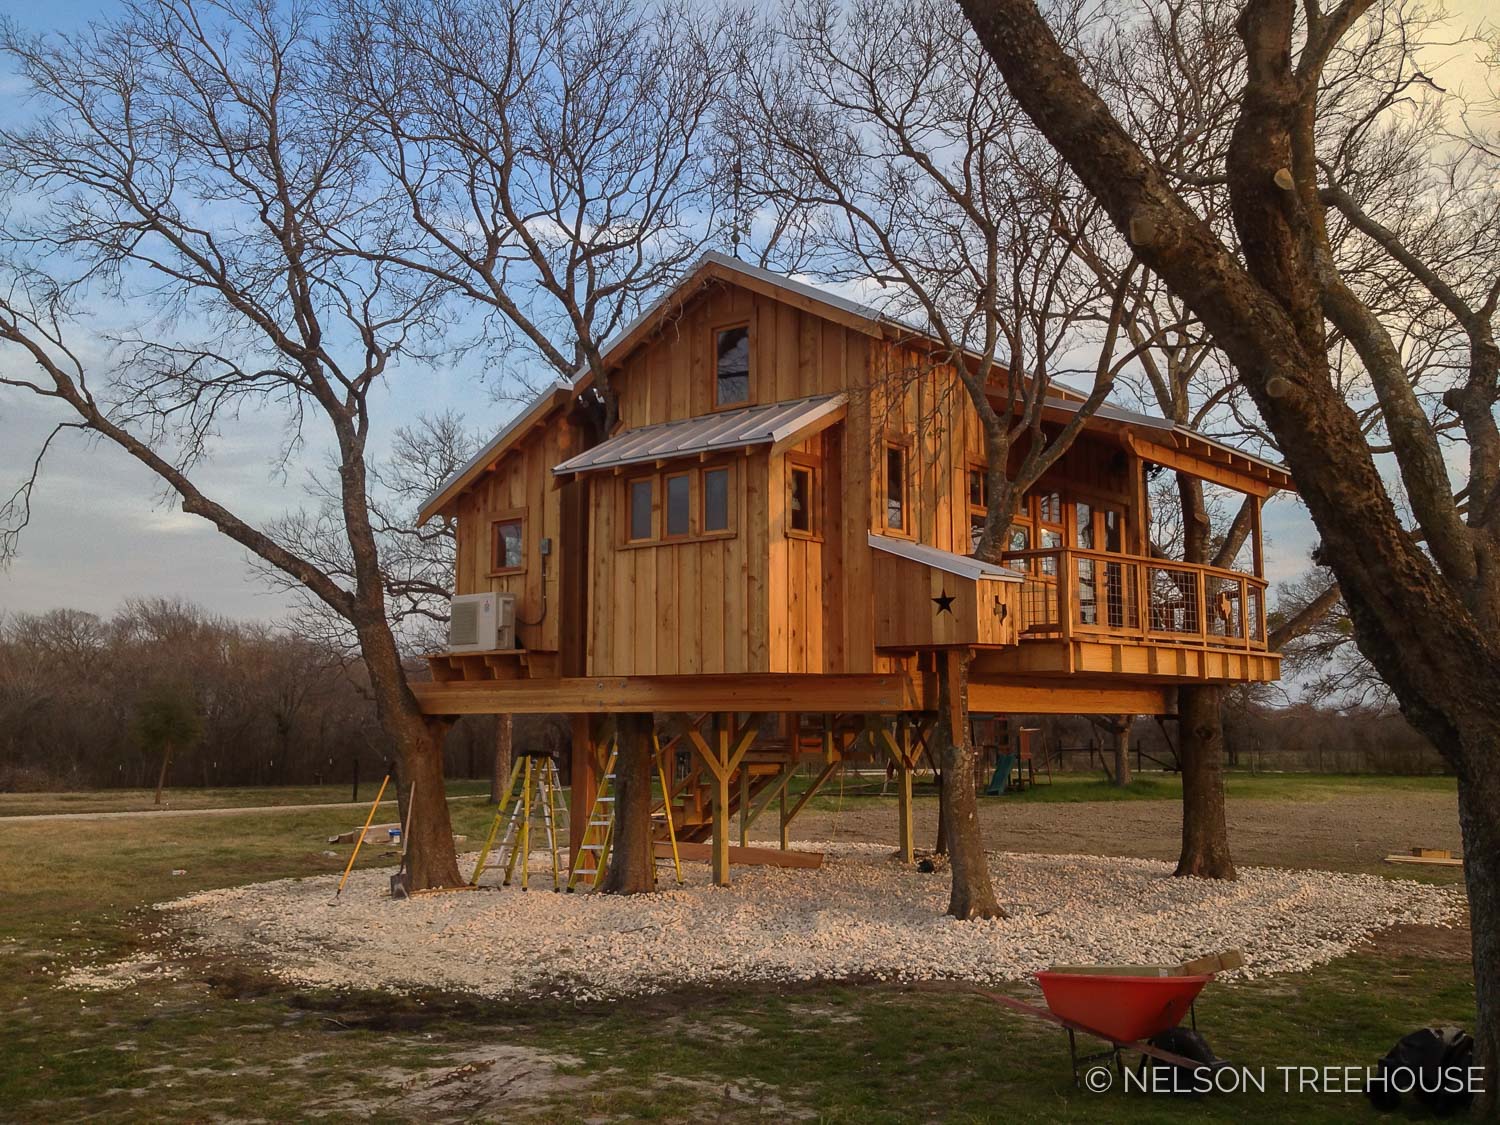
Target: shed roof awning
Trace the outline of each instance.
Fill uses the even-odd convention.
[[[924,544],[869,532],[867,541],[872,548],[958,576],[974,580],[986,579],[1021,582],[1026,578],[1021,572],[965,555],[961,555]]]
[[[796,444],[843,418],[848,398],[842,393],[721,412],[626,430],[552,468],[560,476],[744,448],[750,446]]]

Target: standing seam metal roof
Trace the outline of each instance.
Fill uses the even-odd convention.
[[[761,444],[774,444],[822,418],[834,415],[848,400],[842,393],[715,413],[627,430],[553,467],[554,474],[563,475]]]

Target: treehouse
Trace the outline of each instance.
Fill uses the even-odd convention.
[[[716,876],[728,880],[728,816],[740,814],[742,843],[752,822],[779,797],[785,843],[790,771],[812,759],[824,778],[847,754],[884,753],[903,779],[902,849],[910,854],[909,777],[936,712],[939,676],[967,673],[960,705],[972,713],[1170,713],[1174,684],[1274,681],[1280,660],[1267,646],[1259,503],[1292,483],[1283,469],[1164,420],[1105,405],[1025,498],[999,564],[971,557],[986,512],[986,448],[977,411],[930,339],[864,305],[720,255],[707,255],[688,278],[620,334],[603,355],[620,416],[611,434],[590,436],[588,373],[543,392],[427,501],[420,518],[452,521],[457,541],[456,594],[497,595],[510,626],[494,647],[432,655],[433,682],[414,686],[430,715],[554,712],[574,715],[574,798],[589,799],[608,716],[629,712],[671,716],[661,753],[688,752],[695,765],[675,771],[670,800],[685,832],[713,829]],[[1188,474],[1250,497],[1245,571],[1165,559],[1150,539],[1149,481],[1162,470]],[[1081,396],[1060,391],[1043,406],[1043,427],[1056,431],[1078,412]],[[1003,374],[991,396],[1004,409]]]

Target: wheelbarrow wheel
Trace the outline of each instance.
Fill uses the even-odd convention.
[[[1212,1072],[1230,1064],[1217,1057],[1205,1038],[1193,1028],[1176,1027],[1151,1037],[1148,1041],[1150,1046],[1193,1060],[1201,1065],[1193,1070],[1144,1055],[1140,1063],[1140,1074],[1145,1088],[1154,1091],[1193,1094],[1201,1094],[1212,1088]],[[1208,1074],[1200,1074],[1206,1069]]]

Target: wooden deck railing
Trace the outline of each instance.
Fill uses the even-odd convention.
[[[1067,548],[1006,552],[1003,563],[1026,574],[1021,593],[1021,637],[1071,638],[1080,635],[1205,644],[1259,651],[1267,649],[1265,615],[1267,582],[1251,575],[1198,564]]]

